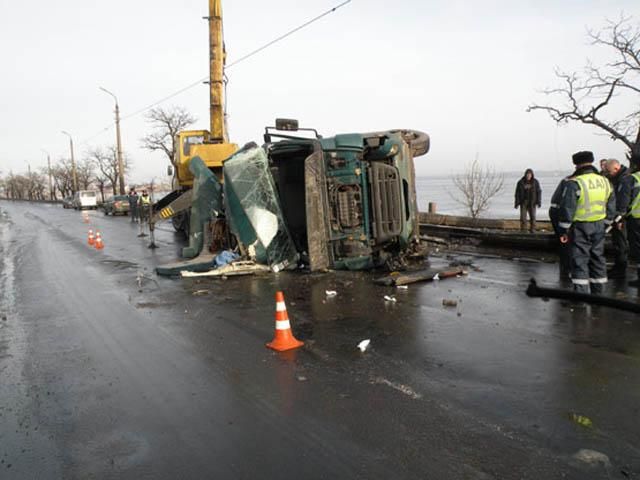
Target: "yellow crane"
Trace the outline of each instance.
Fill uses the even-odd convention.
[[[210,130],[187,130],[178,133],[176,141],[176,155],[174,161],[176,169],[173,188],[185,190],[190,188],[193,183],[193,176],[189,169],[189,164],[192,158],[197,156],[221,178],[221,174],[223,161],[238,150],[238,146],[233,143],[229,143],[225,115],[225,107],[224,68],[226,57],[223,35],[222,0],[209,0],[209,48]]]

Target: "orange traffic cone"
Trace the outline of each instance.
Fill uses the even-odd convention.
[[[95,248],[98,250],[100,250],[104,248],[103,240],[99,231],[96,232],[95,244]]]
[[[93,231],[92,229],[89,229],[88,236],[88,245],[93,246],[95,243]]]
[[[275,336],[272,342],[266,344],[267,347],[277,351],[284,351],[294,349],[304,345],[304,342],[297,340],[293,335],[291,329],[283,293],[279,290],[276,294],[275,334]]]

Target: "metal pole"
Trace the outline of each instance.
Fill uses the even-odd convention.
[[[117,156],[119,173],[119,184],[120,194],[123,195],[125,194],[124,174],[124,166],[123,161],[121,141],[120,126],[120,121],[119,106],[116,99],[115,111],[116,119],[116,129],[117,151]]]
[[[75,161],[74,156],[73,141],[71,136],[68,132],[64,131],[62,131],[62,133],[69,137],[70,145],[71,161],[72,167],[73,189],[73,191],[74,195],[77,190],[78,192],[78,186],[77,173]]]
[[[98,88],[113,97],[115,102],[115,114],[116,136],[116,150],[118,166],[119,189],[121,195],[125,195],[124,172],[124,165],[123,160],[121,140],[120,125],[120,119],[119,106],[118,101],[116,95],[111,92],[103,87]]]
[[[53,202],[54,197],[53,184],[52,180],[51,165],[50,160],[50,156],[48,153],[47,157],[48,167],[48,173],[50,192],[50,200],[52,200]]]
[[[50,200],[53,201],[54,197],[53,185],[52,180],[52,173],[51,169],[50,156],[49,152],[43,149],[41,149],[41,151],[47,154],[48,175],[50,192]]]

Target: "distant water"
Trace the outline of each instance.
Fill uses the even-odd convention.
[[[417,197],[419,210],[423,212],[428,211],[428,202],[436,202],[438,213],[456,215],[469,215],[464,206],[456,202],[453,197],[460,195],[453,182],[453,176],[419,176],[416,180]],[[508,172],[504,174],[504,187],[491,201],[488,210],[480,215],[485,218],[519,218],[519,210],[513,209],[516,184],[523,173]],[[551,196],[560,180],[572,172],[568,168],[566,172],[536,172],[536,177],[540,184],[542,191],[542,207],[538,209],[537,214],[538,219],[548,219],[548,210]]]

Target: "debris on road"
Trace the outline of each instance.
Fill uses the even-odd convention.
[[[557,289],[538,287],[536,280],[532,278],[525,293],[530,297],[552,298],[569,300],[577,302],[582,302],[609,307],[632,312],[640,313],[640,304],[615,298],[585,293],[581,293],[571,290]]]
[[[211,292],[209,290],[203,289],[201,290],[197,290],[193,292],[192,293],[193,296],[198,296],[207,295]]]
[[[576,414],[577,413],[573,413],[571,414],[570,415],[570,419],[576,423],[586,428],[592,428],[593,426],[591,419],[585,416]]]
[[[325,293],[327,298],[335,297],[337,295],[337,291],[330,290],[326,290]]]
[[[243,261],[239,260],[215,269],[201,272],[190,271],[186,270],[181,271],[180,274],[183,278],[212,276],[231,276],[250,275],[258,273],[263,273],[270,272],[270,268],[265,265],[258,264],[253,261]]]
[[[446,307],[457,307],[458,303],[457,300],[449,299],[443,299],[442,304]]]
[[[375,279],[373,283],[386,286],[401,286],[424,281],[425,282],[449,278],[468,274],[462,267],[451,268],[453,269],[443,270],[428,269],[398,274],[392,274]]]
[[[594,450],[586,449],[580,449],[577,453],[573,455],[573,458],[582,462],[592,465],[596,465],[601,464],[606,467],[609,467],[611,464],[609,458],[606,454]]]
[[[366,339],[358,343],[357,348],[363,353],[364,353],[370,344],[371,340],[370,339]]]
[[[394,296],[385,295],[384,298],[385,301],[393,303],[396,303],[397,300],[396,299]]]
[[[398,289],[407,290],[408,288],[408,286],[406,285],[397,285],[396,288]]]

